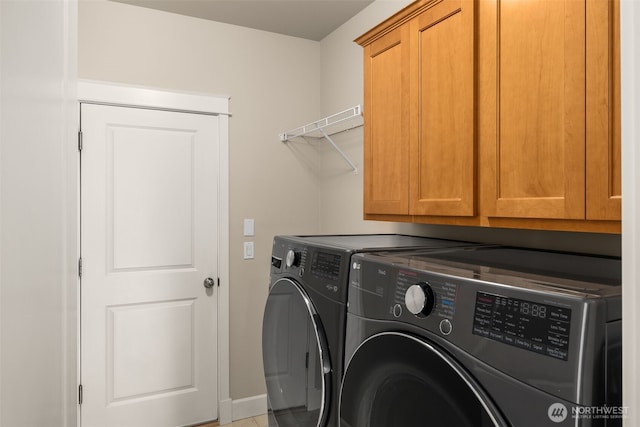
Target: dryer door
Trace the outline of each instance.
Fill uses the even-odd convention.
[[[356,350],[347,367],[342,386],[340,409],[340,427],[398,427],[421,426],[456,427],[504,427],[508,425],[485,394],[468,373],[447,354],[423,340],[401,333],[388,332],[376,335],[368,339]]]
[[[309,427],[324,426],[326,420],[329,398],[331,366],[325,334],[314,305],[302,287],[293,280],[284,278],[276,281],[271,288],[266,304],[263,321],[263,363],[267,388],[268,405],[270,425]]]

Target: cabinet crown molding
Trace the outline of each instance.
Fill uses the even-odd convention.
[[[358,44],[363,47],[371,43],[397,28],[421,13],[425,10],[430,8],[443,1],[441,0],[418,0],[410,4],[362,35],[354,40]]]

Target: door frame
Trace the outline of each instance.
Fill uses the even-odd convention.
[[[218,345],[218,412],[220,424],[230,423],[232,419],[232,401],[230,397],[229,360],[229,281],[230,276],[229,253],[229,116],[229,96],[221,96],[168,90],[98,81],[79,80],[77,86],[78,100],[80,104],[85,103],[142,108],[218,116],[220,137],[217,168],[218,172],[218,276],[219,280],[218,293],[218,327],[217,331]],[[78,365],[76,375],[76,381],[79,386],[80,358],[80,310],[77,310],[77,355]],[[78,201],[78,218],[80,218],[80,201]],[[80,221],[78,220],[77,231],[80,236]],[[78,413],[81,405],[77,405]],[[76,251],[80,253],[79,246]]]

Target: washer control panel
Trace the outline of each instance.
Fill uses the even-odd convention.
[[[373,254],[353,256],[348,299],[350,312],[368,318],[397,321],[417,326],[449,341],[473,346],[480,345],[498,349],[505,345],[561,361],[569,360],[576,345],[576,328],[581,328],[575,321],[581,303],[575,299],[541,294],[530,289],[479,280],[476,272],[460,269],[443,271],[416,269],[396,263],[378,262],[384,258]]]
[[[456,284],[432,278],[424,280],[414,271],[399,270],[396,278],[394,298],[394,303],[404,305],[410,313],[420,318],[432,315],[452,319],[455,313]]]
[[[527,350],[563,360],[567,360],[569,348],[571,319],[572,309],[567,307],[560,307],[548,304],[503,296],[484,292],[477,292],[474,314],[473,327],[473,334],[477,335]]]
[[[350,283],[350,293],[355,296],[348,301],[352,312],[364,310],[364,315],[375,318],[390,319],[418,325],[444,337],[451,335],[455,331],[457,298],[459,286],[454,280],[449,280],[408,269],[397,269],[390,266],[373,265],[366,263],[362,267],[356,259],[351,268]]]
[[[410,286],[405,293],[405,305],[411,313],[419,317],[425,317],[430,314],[434,307],[434,303],[435,295],[430,285],[426,282],[421,282]]]

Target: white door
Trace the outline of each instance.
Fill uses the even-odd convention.
[[[81,104],[83,147],[81,153],[81,380],[82,386],[81,427],[172,427],[217,419],[217,289],[203,286],[209,277],[217,282],[218,178],[216,169],[219,143],[218,117],[205,115],[100,105]]]

